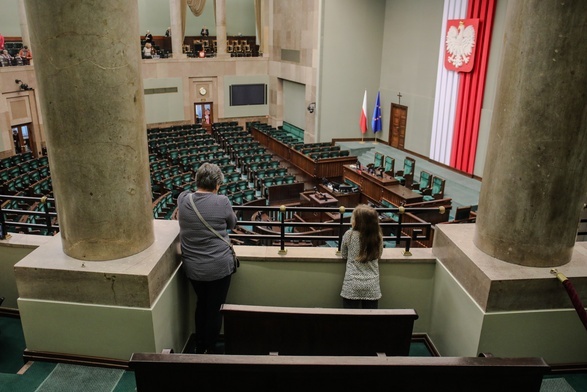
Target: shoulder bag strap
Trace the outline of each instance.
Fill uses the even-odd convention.
[[[229,247],[235,258],[235,267],[238,267],[239,262],[238,262],[236,258],[236,254],[232,245],[229,240],[227,240],[222,236],[213,228],[209,224],[203,217],[197,208],[193,200],[193,194],[192,192],[189,196],[190,204],[191,202],[192,207],[196,213],[201,222],[213,233],[226,243]]]
[[[232,244],[223,237],[213,228],[209,225],[209,224],[203,217],[200,213],[195,204],[193,200],[193,193],[191,193],[189,198],[192,206],[198,217],[203,224],[213,233],[225,242],[232,248]]]

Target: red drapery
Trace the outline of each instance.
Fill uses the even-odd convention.
[[[487,68],[491,39],[492,26],[495,12],[495,0],[485,0],[481,1],[468,1],[467,18],[471,19],[478,18],[479,22],[478,37],[476,41],[475,62],[473,72],[460,73],[459,89],[456,112],[450,166],[462,171],[472,174],[474,170],[477,143]]]

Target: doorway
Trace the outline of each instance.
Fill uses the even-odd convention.
[[[194,104],[195,123],[199,124],[209,132],[211,132],[211,126],[213,122],[213,102],[203,102]]]
[[[407,117],[407,113],[408,109],[407,106],[391,103],[391,114],[389,134],[389,144],[393,147],[400,149],[404,149],[406,129]]]
[[[32,152],[34,156],[37,156],[35,145],[33,138],[34,133],[33,133],[31,128],[32,124],[28,123],[30,124],[25,124],[12,126],[12,133],[15,152],[16,154],[28,152]]]

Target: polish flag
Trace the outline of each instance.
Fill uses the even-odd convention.
[[[362,134],[365,134],[367,131],[367,93],[365,89],[364,97],[360,119],[360,127]]]

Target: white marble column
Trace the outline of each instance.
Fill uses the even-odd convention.
[[[216,4],[215,11],[216,26],[217,48],[217,57],[221,58],[224,57],[231,57],[227,52],[226,12],[226,0],[215,0]]]
[[[136,34],[138,30],[138,7],[136,1],[103,0],[26,0],[26,11],[31,31],[39,98],[45,123],[49,161],[64,253],[73,258],[84,260],[113,260],[136,254],[150,246],[154,240],[153,217],[141,66],[141,49]]]
[[[181,10],[181,4],[182,0],[169,0],[170,9],[171,29],[171,39],[173,58],[175,59],[188,57],[183,53],[182,49],[184,40],[183,33]]]
[[[19,16],[21,32],[21,36],[23,44],[29,46],[34,55],[34,48],[31,47],[29,32],[28,22],[27,20],[24,0],[19,0]]]
[[[587,1],[547,2],[537,0],[529,0],[522,2],[509,2],[506,22],[511,28],[507,30],[503,52],[499,85],[497,90],[486,162],[480,196],[475,243],[485,253],[511,263],[534,267],[549,267],[562,265],[570,261],[574,248],[579,218],[587,191],[587,95],[585,91],[587,80],[585,26],[587,22]]]

